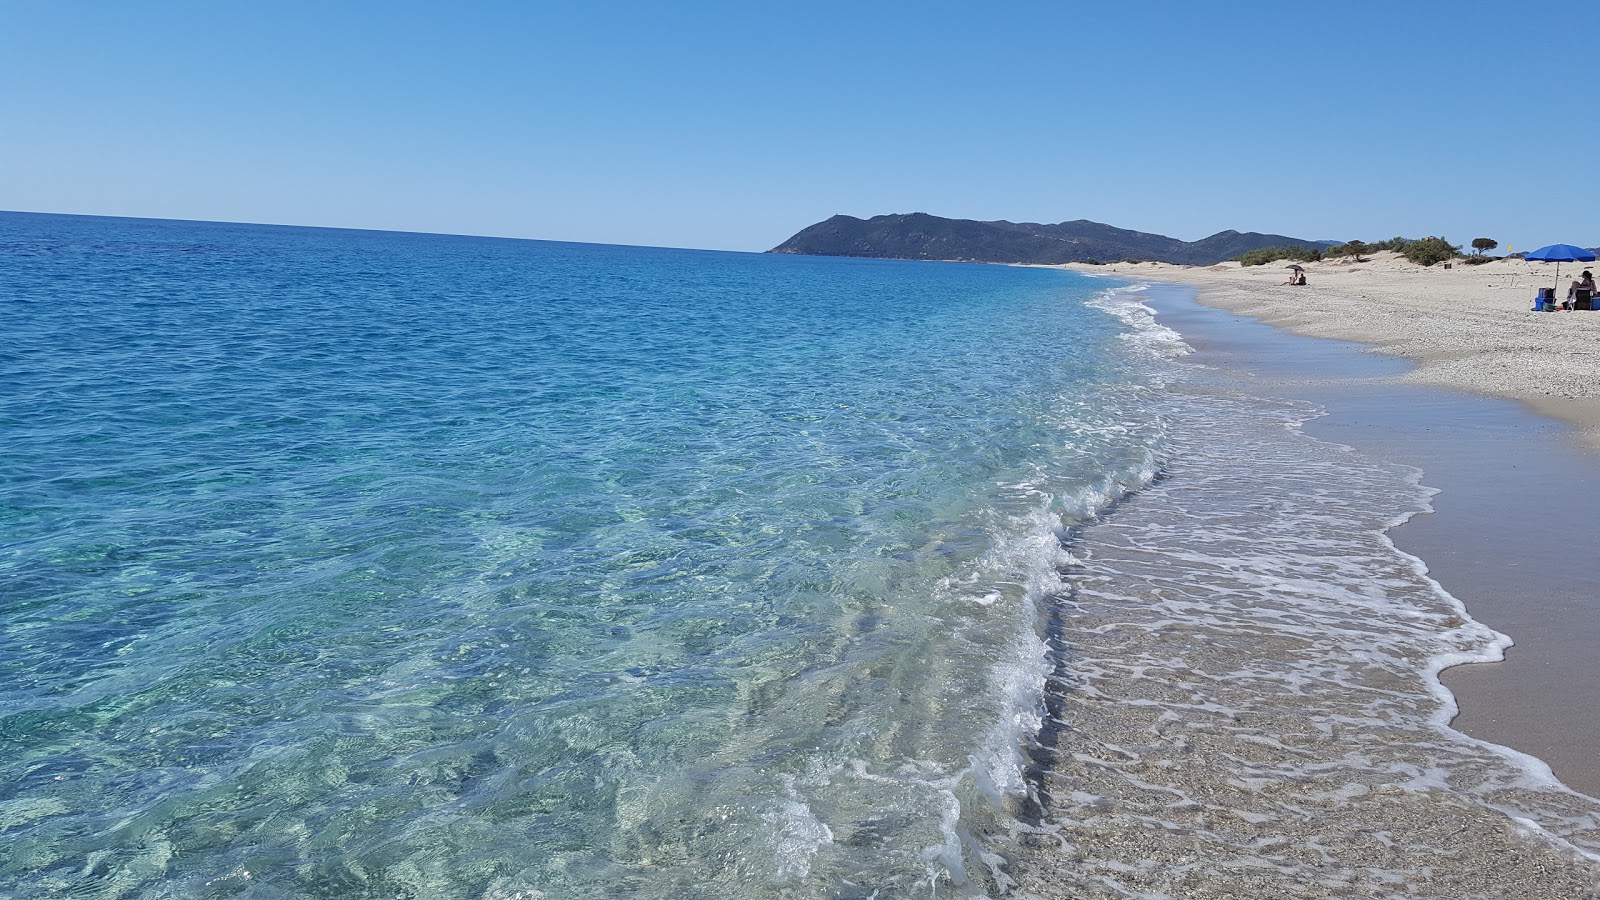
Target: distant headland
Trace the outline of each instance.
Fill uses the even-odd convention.
[[[1333,245],[1327,241],[1313,241],[1280,235],[1226,230],[1198,241],[1188,242],[1166,236],[1128,230],[1086,220],[1047,224],[951,219],[920,213],[880,215],[865,220],[840,214],[802,230],[769,252],[809,255],[1044,264],[1154,261],[1189,265],[1212,265],[1261,248],[1299,246],[1320,249]]]

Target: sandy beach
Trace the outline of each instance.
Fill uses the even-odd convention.
[[[1430,271],[1384,255],[1369,265],[1309,264],[1307,287],[1282,287],[1283,268],[1187,267],[1155,264],[1075,267],[1087,272],[1191,286],[1201,306],[1163,289],[1150,292],[1158,320],[1182,334],[1199,364],[1239,377],[1254,394],[1308,401],[1328,411],[1304,430],[1372,457],[1419,467],[1434,510],[1389,531],[1395,546],[1415,556],[1474,619],[1514,639],[1503,662],[1455,666],[1439,676],[1460,707],[1451,727],[1474,738],[1536,757],[1580,795],[1600,795],[1600,721],[1588,700],[1600,686],[1592,650],[1600,641],[1592,610],[1590,547],[1600,495],[1600,463],[1595,454],[1600,394],[1593,383],[1600,314],[1527,312],[1536,287],[1549,285],[1555,269],[1518,262]],[[1365,788],[1404,840],[1433,848],[1424,865],[1409,870],[1382,834],[1379,847],[1362,844],[1373,824],[1342,799],[1303,813],[1307,835],[1280,822],[1272,841],[1315,848],[1320,858],[1272,857],[1279,870],[1257,884],[1255,872],[1192,871],[1196,858],[1165,857],[1139,832],[1152,826],[1178,828],[1163,811],[1180,807],[1152,792],[1147,807],[1120,779],[1099,776],[1132,760],[1141,790],[1188,766],[1185,746],[1169,759],[1154,738],[1172,722],[1138,722],[1123,729],[1097,720],[1098,706],[1067,693],[1073,763],[1049,776],[1056,833],[1035,843],[1040,855],[1022,867],[1023,894],[1031,896],[1100,896],[1098,885],[1078,872],[1102,857],[1142,859],[1151,876],[1146,889],[1177,897],[1223,896],[1600,897],[1593,863],[1520,830],[1519,808],[1532,799],[1514,788],[1483,808],[1460,805],[1449,791],[1395,787],[1381,775]],[[1330,780],[1329,799],[1386,763],[1386,751],[1350,750],[1346,737],[1321,750],[1299,746],[1291,723],[1265,727],[1277,743],[1264,765],[1276,780],[1287,757],[1356,755],[1358,764]],[[1125,607],[1103,622],[1077,609],[1074,649],[1087,653]],[[1570,805],[1545,810],[1553,819],[1579,823],[1593,801],[1569,794]],[[1204,809],[1249,810],[1250,798],[1184,796]],[[1228,844],[1214,819],[1204,818],[1195,846]],[[1362,872],[1379,862],[1406,874],[1402,883],[1382,884]],[[1415,739],[1397,731],[1378,740],[1402,756]],[[1123,805],[1142,810],[1146,820],[1124,828]],[[1140,678],[1138,691],[1160,693],[1166,680]],[[1064,848],[1076,862],[1066,870],[1048,862]],[[1116,798],[1103,807],[1082,801],[1091,795]],[[1112,734],[1101,753],[1087,737]],[[1171,646],[1175,658],[1191,638],[1182,635]],[[1089,553],[1115,557],[1116,548],[1099,546]],[[1126,697],[1106,715],[1125,716]],[[1260,653],[1276,652],[1263,638]]]
[[[1379,351],[1409,358],[1419,364],[1403,378],[1413,383],[1458,389],[1517,400],[1578,426],[1580,439],[1591,449],[1600,450],[1600,312],[1531,312],[1537,288],[1558,286],[1556,265],[1506,258],[1479,265],[1419,266],[1387,250],[1360,261],[1340,260],[1305,263],[1307,286],[1285,286],[1284,262],[1248,268],[1232,262],[1206,267],[1154,263],[1066,266],[1080,272],[1181,282],[1199,288],[1199,302],[1249,315],[1305,335],[1373,344]],[[1557,295],[1565,297],[1568,283],[1591,263],[1562,264]]]
[[[1287,287],[1285,263],[1245,268],[1234,262],[1205,267],[1149,263],[1070,268],[1181,283],[1195,287],[1197,301],[1306,336],[1356,342],[1369,351],[1405,358],[1409,365],[1388,379],[1315,397],[1331,414],[1309,430],[1420,466],[1426,484],[1440,490],[1433,515],[1416,518],[1391,535],[1399,546],[1425,560],[1433,576],[1479,620],[1516,641],[1501,664],[1457,666],[1441,676],[1461,707],[1453,726],[1467,734],[1537,756],[1575,789],[1600,797],[1600,714],[1587,699],[1600,689],[1600,666],[1591,650],[1600,644],[1600,627],[1592,613],[1592,565],[1588,554],[1600,500],[1600,311],[1532,312],[1536,289],[1557,284],[1556,266],[1507,258],[1483,264],[1421,267],[1385,250],[1360,263],[1345,260],[1304,263],[1308,285]],[[1582,270],[1595,264],[1562,265],[1557,296]],[[1524,404],[1527,416],[1463,394]],[[1446,392],[1396,394],[1405,385]],[[1281,366],[1258,357],[1244,365]]]

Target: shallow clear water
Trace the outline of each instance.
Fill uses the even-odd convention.
[[[644,249],[402,234],[8,214],[0,218],[0,292],[7,338],[0,352],[0,827],[6,828],[0,885],[23,896],[516,896],[831,896],[876,890],[984,892],[992,876],[981,834],[1002,831],[1024,790],[1019,739],[1036,727],[1045,662],[1039,601],[1059,587],[1060,531],[1151,475],[1162,423],[1140,413],[1142,375],[1123,321],[1089,305],[1096,282],[1057,271]]]
[[[0,895],[24,897],[809,898],[1039,896],[1497,896],[1491,876],[1531,897],[1600,896],[1600,803],[1561,788],[1537,762],[1452,733],[1437,668],[1503,648],[1382,532],[1429,505],[1418,471],[1301,434],[1318,409],[1193,362],[1143,301],[1160,290],[1039,269],[699,252],[363,232],[0,213]]]

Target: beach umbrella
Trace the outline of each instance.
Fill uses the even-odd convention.
[[[1583,248],[1568,244],[1556,244],[1543,247],[1526,254],[1526,259],[1537,261],[1556,261],[1555,290],[1559,289],[1559,267],[1562,262],[1573,262],[1577,261],[1590,262],[1596,260],[1596,254]]]
[[[1287,269],[1296,270],[1301,270],[1303,267],[1297,264],[1293,264],[1286,266]]]

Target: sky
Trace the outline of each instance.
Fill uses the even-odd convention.
[[[1460,245],[1482,236],[1522,250],[1556,242],[1600,246],[1600,203],[1585,195],[1600,155],[1593,62],[1600,50],[1600,9],[1580,2],[1530,16],[1523,4],[1476,2],[1089,2],[693,2],[412,2],[397,0],[243,3],[101,0],[0,0],[0,209],[496,235],[572,241],[763,251],[827,216],[925,212],[948,217],[1046,222],[1085,219],[1192,240],[1229,228],[1334,240],[1441,235]]]

